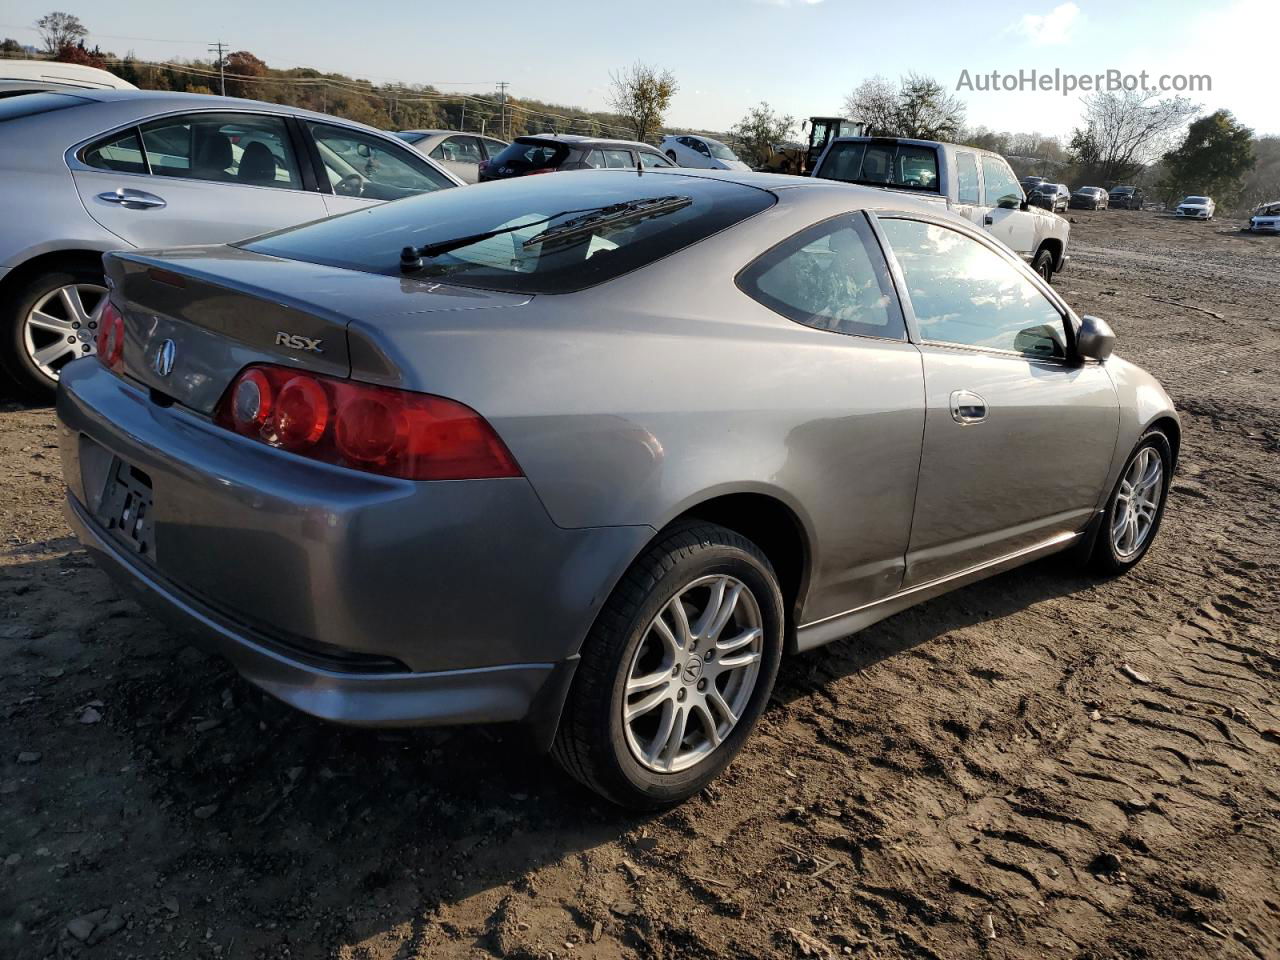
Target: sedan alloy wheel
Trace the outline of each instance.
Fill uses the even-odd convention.
[[[55,288],[39,298],[28,312],[24,322],[23,341],[28,356],[36,367],[51,380],[57,380],[60,368],[73,359],[94,353],[99,320],[107,302],[107,288],[101,284],[87,283],[74,283]]]
[[[1153,447],[1144,447],[1130,465],[1121,482],[1113,513],[1110,533],[1113,547],[1118,558],[1125,560],[1137,554],[1146,542],[1154,527],[1160,504],[1163,476],[1163,462]]]

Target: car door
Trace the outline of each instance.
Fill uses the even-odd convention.
[[[819,538],[804,617],[811,622],[835,617],[893,594],[901,586],[918,474],[925,412],[920,353],[908,340],[899,299],[872,225],[862,212],[837,216],[807,228],[771,248],[737,275],[738,289],[770,310],[811,330],[794,342],[806,358],[796,368],[796,392],[783,406],[813,403],[819,412],[787,436],[787,461],[778,466],[777,481],[805,503]]]
[[[464,135],[457,135],[446,138],[431,151],[429,156],[455,175],[469,183],[477,183],[479,164],[485,160],[478,138]]]
[[[983,176],[983,204],[985,208],[981,225],[989,232],[1025,258],[1029,258],[1035,252],[1036,228],[1035,214],[1020,209],[1026,197],[1007,163],[1000,157],[984,153],[981,157],[981,168]]]
[[[981,183],[978,170],[978,158],[976,152],[965,150],[959,150],[954,153],[954,174],[956,185],[956,198],[952,206],[954,211],[980,228],[984,226],[984,219],[989,209],[982,203]]]
[[[926,413],[920,476],[903,586],[917,586],[1073,534],[1085,527],[1093,515],[1112,457],[1118,430],[1118,400],[1105,368],[1095,362],[1075,363],[1070,356],[1071,319],[1054,294],[1022,264],[984,238],[927,218],[896,213],[879,221],[905,282],[908,306],[924,364]]]
[[[306,189],[297,149],[284,116],[227,111],[169,115],[105,135],[77,152],[70,166],[77,191],[91,217],[130,245],[147,248],[187,244],[228,242],[326,216],[326,208],[318,192]]]
[[[321,177],[320,187],[325,205],[330,214],[338,214],[384,202],[457,186],[455,180],[419,153],[378,135],[333,123],[307,120],[304,125],[316,167]]]

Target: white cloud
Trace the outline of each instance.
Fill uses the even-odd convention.
[[[1061,4],[1046,14],[1024,14],[1016,26],[1016,31],[1024,35],[1036,46],[1050,46],[1066,44],[1070,39],[1073,29],[1080,19],[1081,11],[1075,2],[1067,2]]]

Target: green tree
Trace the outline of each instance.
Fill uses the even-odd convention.
[[[8,57],[23,54],[23,46],[15,39],[6,37],[0,45],[0,56],[4,56]]]
[[[636,141],[645,141],[651,133],[656,133],[678,87],[677,81],[671,71],[636,62],[630,68],[611,74],[611,87],[608,97],[610,105],[633,128]]]
[[[1163,155],[1166,174],[1159,187],[1167,203],[1189,193],[1212,196],[1223,206],[1233,205],[1240,197],[1246,175],[1256,163],[1253,145],[1253,131],[1237,121],[1228,110],[1219,110],[1192,123],[1182,144]]]
[[[36,20],[35,27],[45,46],[45,52],[51,55],[57,55],[64,47],[75,46],[81,43],[87,35],[88,31],[78,17],[64,12],[54,11]]]
[[[846,98],[845,105],[848,118],[864,122],[872,135],[910,137],[935,140],[951,140],[959,137],[965,114],[965,104],[934,78],[912,72],[901,78],[896,87],[883,77],[876,76],[864,81]]]
[[[796,119],[792,116],[775,113],[767,102],[762,101],[758,106],[751,108],[738,124],[732,128],[731,134],[738,141],[740,157],[752,167],[759,167],[766,163],[773,154],[776,147],[788,139],[796,127]]]

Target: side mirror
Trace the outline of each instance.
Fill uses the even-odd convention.
[[[1024,198],[1018,204],[1018,210],[1022,212],[1026,212],[1030,210],[1030,205],[1028,200]]]
[[[1105,321],[1095,316],[1086,315],[1081,318],[1081,322],[1076,334],[1076,352],[1079,357],[1101,361],[1106,360],[1112,353],[1115,340],[1114,332]]]

